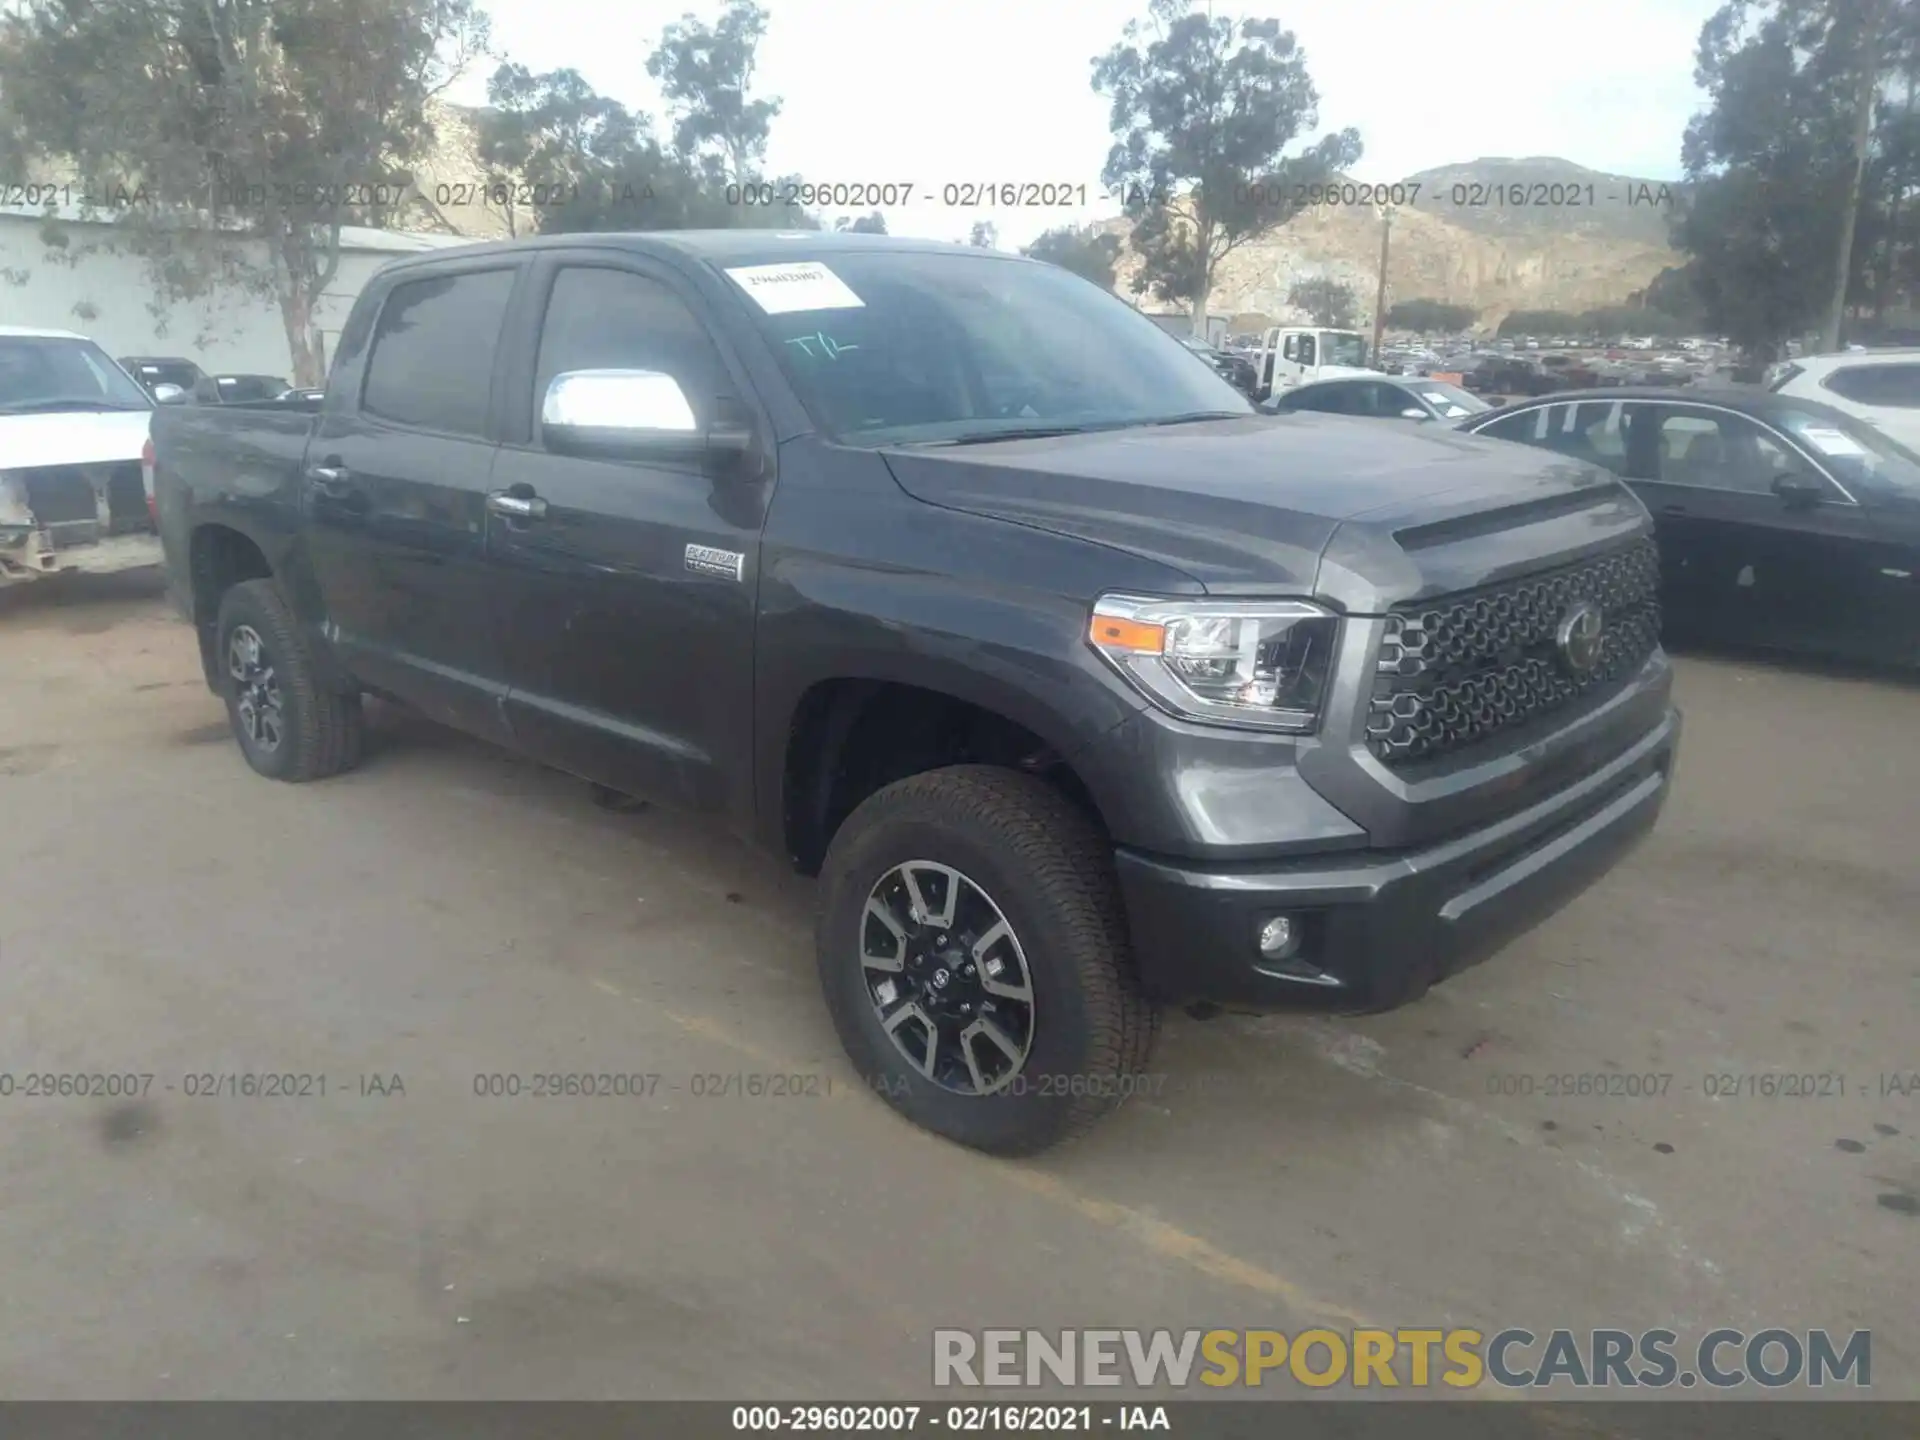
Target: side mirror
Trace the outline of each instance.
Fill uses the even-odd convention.
[[[1431,418],[1427,412],[1419,408],[1409,406],[1398,413],[1400,418],[1420,421],[1424,421]]]
[[[725,406],[709,425],[701,426],[683,390],[673,376],[649,370],[608,369],[565,372],[553,378],[542,401],[541,443],[556,453],[615,459],[674,461],[699,464],[710,470],[726,470],[739,464],[755,451],[757,441],[749,418],[736,406]]]
[[[1816,507],[1825,497],[1825,488],[1818,483],[1793,474],[1782,474],[1775,477],[1771,486],[1772,492],[1783,501],[1789,510],[1802,510]]]
[[[160,383],[155,386],[152,392],[153,401],[159,405],[173,405],[185,403],[188,397],[186,389],[176,384],[168,383]]]

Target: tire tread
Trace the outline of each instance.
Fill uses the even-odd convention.
[[[880,790],[856,809],[837,833],[824,868],[832,876],[835,858],[855,838],[896,818],[965,819],[970,829],[989,834],[1030,884],[1037,899],[1055,912],[1071,942],[1053,961],[1070,965],[1083,1000],[1089,1029],[1086,1069],[1090,1075],[1124,1077],[1142,1072],[1158,1035],[1160,1014],[1141,990],[1113,865],[1110,842],[1066,796],[1037,776],[990,765],[960,765],[922,772]],[[1055,1125],[995,1149],[1002,1154],[1030,1154],[1080,1136],[1120,1103],[1122,1087],[1112,1086],[1109,1093],[1070,1096]]]
[[[279,671],[285,713],[294,750],[288,765],[274,777],[292,783],[305,783],[330,777],[356,766],[361,756],[364,727],[360,694],[323,687],[311,647],[273,580],[259,579],[237,583],[222,596],[218,631],[222,647],[231,626],[245,619],[261,630]]]

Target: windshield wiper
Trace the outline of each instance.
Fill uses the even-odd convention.
[[[0,413],[11,414],[21,414],[68,410],[99,411],[138,411],[148,407],[122,404],[98,398],[66,397],[67,398],[21,401],[8,403],[0,401]]]
[[[972,433],[946,439],[914,442],[926,446],[960,446],[991,443],[1000,441],[1051,438],[1123,427],[1128,422],[1112,423],[1098,424],[1062,424],[1021,427]]]
[[[958,446],[991,443],[1004,440],[1038,439],[1125,429],[1176,425],[1212,420],[1243,418],[1254,412],[1198,411],[1169,417],[1024,427],[963,435],[958,437],[917,443],[928,446]]]
[[[1245,418],[1253,412],[1233,412],[1213,410],[1194,412],[1156,419],[1139,423],[1151,426],[1167,426],[1215,420]]]

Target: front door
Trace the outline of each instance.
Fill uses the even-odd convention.
[[[554,454],[541,447],[538,418],[541,398],[555,375],[587,369],[652,370],[675,378],[701,424],[747,392],[672,277],[637,260],[561,256],[542,260],[534,276],[539,342],[523,410],[530,418],[526,433],[502,447],[493,474],[493,490],[542,502],[544,513],[531,518],[489,517],[495,624],[511,681],[509,712],[518,745],[553,765],[623,791],[731,814],[750,810],[753,647],[760,533],[772,476],[715,478],[696,464],[607,460]]]
[[[1866,628],[1859,508],[1776,434],[1744,415],[1705,406],[1651,400],[1636,406],[1647,428],[1636,433],[1634,483],[1654,513],[1663,548],[1685,575],[1684,593],[1669,603],[1668,622],[1675,632],[1770,648],[1837,649]],[[1774,481],[1782,474],[1823,487],[1828,497],[1810,508],[1792,508],[1773,490]]]
[[[504,737],[502,664],[490,627],[474,622],[487,609],[486,500],[496,449],[490,434],[492,390],[500,340],[519,266],[489,266],[396,283],[384,298],[367,347],[334,380],[359,395],[358,406],[321,414],[308,449],[303,491],[308,518],[306,534],[324,627],[349,667],[370,687],[393,695],[437,720],[495,739]]]

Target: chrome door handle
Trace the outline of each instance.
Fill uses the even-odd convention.
[[[547,511],[547,504],[545,500],[536,496],[526,496],[503,492],[489,494],[486,500],[487,508],[495,513],[519,519],[532,519],[543,518]]]
[[[307,476],[312,480],[324,486],[338,485],[344,483],[348,478],[348,471],[344,466],[334,465],[316,465],[307,467]]]

